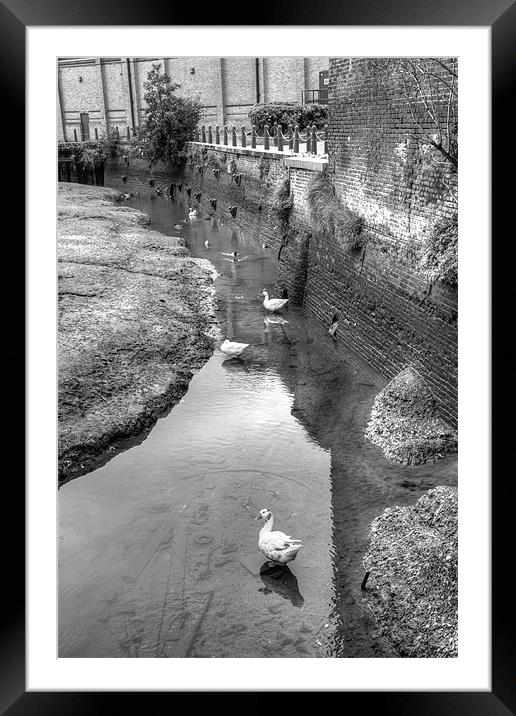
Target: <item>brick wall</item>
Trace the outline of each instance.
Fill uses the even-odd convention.
[[[141,120],[145,106],[143,85],[153,64],[160,64],[175,83],[182,85],[177,92],[179,96],[200,97],[204,110],[202,122],[207,125],[249,125],[248,111],[257,102],[258,92],[261,101],[301,101],[301,90],[318,87],[318,72],[328,68],[328,57],[268,57],[264,58],[193,56],[189,57],[123,58],[68,58],[58,61],[58,77],[66,139],[72,142],[74,126],[79,135],[79,112],[89,112],[92,130],[96,126],[100,133],[118,126],[123,135],[127,126],[133,126],[132,113],[136,123]],[[106,119],[103,114],[102,96],[104,99]]]
[[[286,289],[294,304],[303,304],[321,326],[328,329],[336,313],[339,317],[335,343],[347,357],[351,351],[388,379],[410,364],[422,373],[432,389],[445,417],[455,426],[457,414],[457,288],[438,282],[431,285],[419,274],[411,251],[435,216],[451,217],[457,209],[447,188],[453,185],[453,174],[447,167],[428,165],[417,159],[415,146],[410,161],[415,163],[410,172],[403,153],[396,149],[411,138],[411,125],[399,106],[399,97],[392,95],[390,105],[380,88],[377,95],[370,88],[362,97],[372,104],[363,123],[354,103],[347,99],[343,77],[351,77],[350,64],[332,67],[333,93],[343,100],[332,106],[330,117],[330,155],[327,169],[322,161],[305,158],[287,158],[276,153],[190,144],[190,158],[182,174],[172,167],[155,168],[156,185],[183,182],[182,198],[187,199],[186,188],[191,187],[190,203],[195,204],[194,194],[200,191],[203,210],[211,211],[209,199],[217,199],[216,217],[234,226],[259,243],[267,243],[278,255],[276,295]],[[363,218],[367,244],[359,250],[352,250],[338,238],[314,231],[307,191],[316,173],[326,170],[333,182],[339,200]],[[111,164],[106,171],[106,184],[126,190],[148,190],[149,168],[142,162],[132,162],[130,166]],[[283,226],[274,209],[274,193],[287,179],[293,202],[287,226]],[[360,76],[367,86],[371,76],[361,68]],[[228,211],[229,205],[238,207],[235,219]],[[374,111],[375,96],[381,104],[381,110]],[[127,174],[127,183],[121,184],[120,174]],[[236,184],[233,174],[240,174],[240,184]]]
[[[457,289],[442,283],[429,284],[418,271],[415,256],[426,232],[430,231],[436,221],[451,221],[457,210],[457,176],[451,164],[423,144],[424,137],[436,131],[422,103],[411,110],[397,77],[371,60],[335,58],[330,61],[329,170],[335,193],[342,204],[363,220],[367,242],[361,251],[351,251],[341,242],[327,236],[314,234],[311,240],[305,302],[309,311],[328,326],[336,312],[341,316],[337,336],[338,341],[360,354],[372,366],[387,377],[392,377],[409,363],[428,380],[445,416],[455,426],[457,415]],[[446,112],[446,95],[445,91],[433,101],[437,112]]]

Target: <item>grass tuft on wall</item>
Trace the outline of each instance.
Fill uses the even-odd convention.
[[[315,232],[332,235],[351,250],[357,251],[362,249],[367,241],[363,218],[343,205],[334,194],[332,185],[326,173],[321,173],[312,179],[308,186],[307,193],[311,224]]]
[[[273,193],[271,201],[271,209],[276,215],[280,223],[282,231],[287,231],[289,220],[293,204],[293,198],[290,191],[290,181],[288,177],[285,177],[282,181],[277,184]]]
[[[450,285],[457,285],[458,279],[458,219],[456,213],[451,220],[438,220],[431,227],[429,231],[424,234],[419,252],[418,260],[420,273],[430,282],[440,281]]]

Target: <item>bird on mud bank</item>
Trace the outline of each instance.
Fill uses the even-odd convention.
[[[209,249],[210,247],[209,241],[207,240],[206,239],[204,243],[205,249]]]
[[[302,545],[300,540],[294,539],[280,531],[272,531],[274,519],[272,512],[267,508],[261,509],[255,520],[264,520],[265,522],[259,533],[258,546],[264,555],[272,562],[277,565],[284,565],[296,558],[297,552],[301,549]]]
[[[234,358],[238,358],[242,355],[244,351],[249,345],[244,343],[234,342],[230,341],[227,339],[220,345],[220,350],[225,354],[229,356]]]
[[[263,305],[266,309],[274,312],[282,309],[288,303],[289,299],[287,298],[285,299],[269,298],[269,294],[265,288],[262,292],[263,297],[264,295]]]

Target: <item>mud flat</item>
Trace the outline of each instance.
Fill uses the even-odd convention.
[[[170,237],[149,228],[149,218],[144,212],[122,205],[120,192],[102,187],[60,183],[58,191],[58,404],[59,430],[58,467],[59,481],[63,482],[86,472],[108,459],[129,441],[152,427],[157,418],[181,399],[195,370],[201,367],[211,354],[217,332],[212,304],[214,268],[207,260],[191,258],[180,237]]]
[[[458,656],[458,615],[457,572],[458,559],[457,524],[457,491],[455,487],[440,486],[428,491],[412,506],[395,506],[387,509],[373,521],[370,533],[370,545],[362,563],[369,577],[364,595],[366,603],[376,618],[381,632],[388,640],[399,656],[453,658]]]

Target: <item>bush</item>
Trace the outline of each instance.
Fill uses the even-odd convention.
[[[116,139],[113,132],[107,136],[103,137],[98,140],[78,143],[72,142],[59,142],[58,148],[60,153],[70,157],[74,156],[78,165],[85,169],[94,169],[103,165],[108,158],[116,153]]]
[[[456,213],[449,221],[440,220],[434,223],[430,230],[424,236],[419,252],[419,271],[430,282],[439,281],[454,286],[458,281],[458,222]]]
[[[202,105],[198,97],[194,99],[175,96],[174,92],[181,86],[172,83],[170,77],[162,72],[159,64],[154,64],[144,84],[144,98],[146,105],[144,118],[137,137],[133,142],[133,150],[148,160],[151,166],[158,161],[180,163],[186,159],[186,144],[196,138],[196,128],[202,116]]]
[[[255,125],[258,132],[262,132],[266,124],[271,128],[276,122],[281,125],[283,131],[286,132],[290,125],[297,124],[301,130],[313,124],[319,129],[323,128],[327,121],[327,107],[323,105],[313,104],[285,103],[268,103],[253,106],[249,112],[250,123]]]

